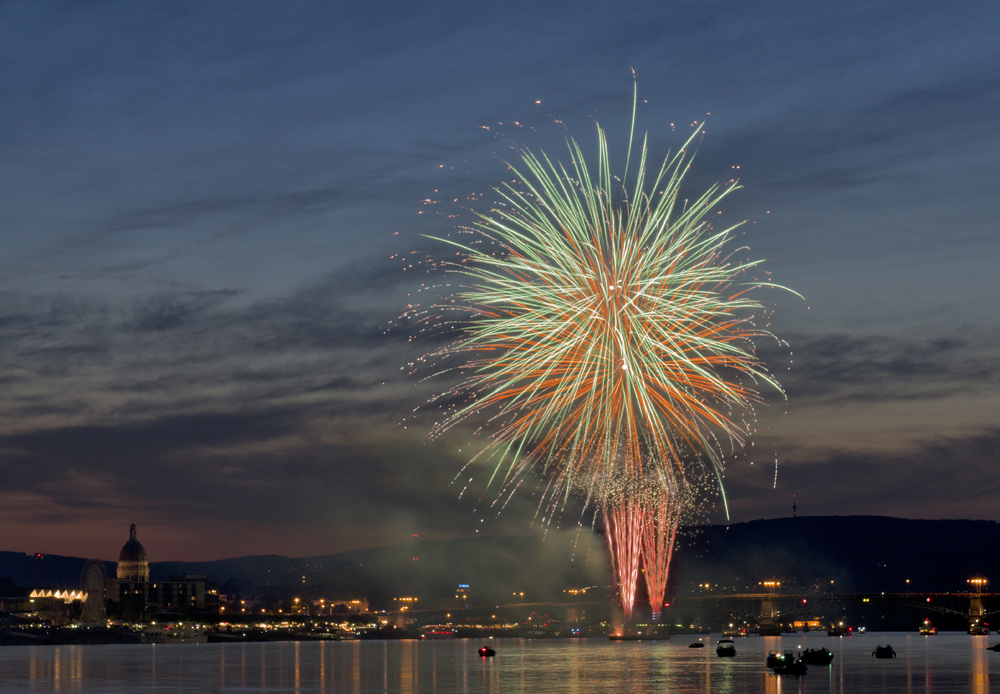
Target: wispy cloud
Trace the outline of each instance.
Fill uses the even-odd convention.
[[[780,378],[793,405],[802,407],[817,403],[869,403],[902,400],[947,398],[957,393],[980,394],[994,391],[1000,380],[1000,365],[995,357],[996,338],[990,325],[968,330],[961,334],[930,334],[907,337],[885,334],[842,333],[790,334],[784,336],[794,347],[792,353],[763,342],[761,352],[769,362],[779,367],[790,363],[790,369],[781,369]]]
[[[801,513],[811,515],[840,515],[871,514],[915,518],[948,518],[995,519],[1000,502],[1000,478],[996,473],[996,453],[1000,448],[1000,429],[990,428],[964,436],[945,437],[929,436],[902,452],[864,452],[834,448],[810,448],[777,442],[783,453],[776,472],[773,465],[740,461],[729,466],[726,477],[730,506],[737,520],[791,514],[793,495]]]

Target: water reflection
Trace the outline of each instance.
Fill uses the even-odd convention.
[[[765,688],[764,690],[765,694],[782,694],[781,682],[782,683],[781,677],[771,676],[765,679]]]
[[[736,659],[717,659],[713,649],[688,649],[686,639],[652,643],[614,643],[599,639],[537,641],[510,639],[491,642],[498,655],[484,659],[476,653],[482,641],[449,641],[331,642],[74,646],[20,646],[0,648],[0,692],[68,692],[79,694],[149,691],[193,692],[210,691],[374,692],[409,694],[430,691],[446,694],[495,694],[547,692],[558,694],[624,693],[725,694],[749,691],[783,694],[808,691],[835,694],[874,691],[913,692],[966,691],[978,694],[990,693],[989,661],[1000,656],[987,650],[988,638],[945,633],[931,638],[898,634],[890,638],[900,657],[889,660],[874,660],[870,653],[879,640],[878,635],[838,639],[813,634],[766,638],[748,638],[738,641]],[[811,667],[806,678],[773,676],[763,667],[767,650],[797,650],[805,646],[827,645],[836,655],[830,667]]]
[[[361,642],[354,641],[349,643],[348,647],[352,656],[351,670],[348,671],[351,675],[352,690],[353,694],[360,694],[361,686]]]
[[[986,649],[988,639],[980,637],[970,637],[970,644],[972,660],[970,690],[973,694],[988,694],[989,690],[989,664],[987,658],[993,654]]]

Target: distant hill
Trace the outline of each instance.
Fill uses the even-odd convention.
[[[0,551],[0,579],[8,578],[19,587],[28,588],[40,586],[63,589],[76,589],[80,587],[82,571],[87,559],[46,554],[42,556],[41,561],[36,560],[36,555],[18,552]],[[109,575],[114,575],[117,563],[104,561],[105,568]]]
[[[907,590],[933,592],[957,592],[970,589],[966,580],[974,576],[986,576],[1000,589],[1000,523],[993,521],[955,520],[911,520],[874,516],[828,516],[773,519],[686,529],[675,562],[672,584],[677,592],[704,582],[741,589],[753,589],[760,581],[780,579],[786,588],[830,590],[831,580],[836,592],[903,592]]]
[[[980,574],[1000,585],[1000,524],[992,521],[950,520],[910,520],[873,516],[775,518],[770,520],[683,529],[671,573],[671,594],[682,595],[701,582],[743,590],[755,590],[760,581],[778,579],[787,589],[819,590],[839,592],[900,592],[908,588],[914,591],[954,592],[967,589],[966,579]],[[551,532],[545,540],[535,537],[481,537],[442,541],[414,539],[406,544],[313,557],[252,556],[205,562],[151,562],[151,580],[167,580],[171,574],[203,574],[218,585],[235,578],[243,586],[276,589],[285,585],[300,593],[367,597],[374,606],[387,606],[392,597],[419,594],[434,599],[448,596],[459,583],[469,583],[478,603],[505,600],[510,591],[523,589],[533,602],[558,598],[564,587],[611,584],[604,541],[588,532]],[[34,555],[0,551],[0,575],[25,588],[36,585],[67,588],[77,588],[85,559],[47,555],[37,564]],[[116,564],[105,562],[110,576]]]
[[[392,597],[419,595],[435,599],[452,596],[458,583],[468,583],[478,603],[506,600],[512,590],[524,591],[534,601],[555,600],[566,586],[589,586],[607,583],[607,553],[599,539],[588,533],[561,533],[553,531],[544,539],[536,537],[487,537],[437,541],[415,539],[402,545],[365,549],[325,556],[292,558],[275,555],[253,556],[202,562],[150,562],[150,581],[166,580],[173,574],[204,574],[210,582],[221,584],[234,579],[245,589],[291,587],[304,597],[314,593],[334,597],[367,597],[373,606],[387,606]],[[46,555],[41,562],[41,584],[54,587],[77,587],[85,559]],[[0,551],[0,577],[9,577],[20,586],[36,586],[38,570],[34,555]],[[105,562],[109,575],[114,575],[115,563]]]
[[[176,573],[201,573],[218,582],[236,578],[261,586],[315,586],[327,595],[366,596],[373,605],[384,605],[393,597],[413,595],[441,598],[453,594],[458,583],[469,583],[478,601],[500,601],[515,589],[527,591],[537,600],[555,599],[566,586],[598,585],[606,582],[607,570],[606,552],[598,539],[587,533],[578,541],[575,533],[553,533],[544,540],[536,537],[488,537],[451,540],[415,540],[401,545],[352,551],[332,555],[292,559],[275,556],[261,556],[206,562],[164,562],[151,565],[151,575],[165,576]]]

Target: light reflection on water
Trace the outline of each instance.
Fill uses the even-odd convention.
[[[771,694],[874,692],[916,694],[940,692],[990,693],[990,666],[994,669],[993,687],[1000,689],[1000,654],[985,650],[997,638],[948,633],[930,637],[901,633],[835,638],[817,634],[738,639],[736,659],[718,659],[712,647],[691,650],[687,646],[695,637],[676,636],[669,642],[612,642],[601,639],[557,640],[498,639],[492,642],[498,656],[484,660],[476,652],[481,640],[434,641],[290,642],[285,643],[22,646],[0,648],[0,692],[114,693],[119,692],[332,692],[411,694],[433,692],[445,694],[553,693],[580,694],[612,692],[639,694],[668,691],[679,694],[733,694],[750,691]],[[773,676],[763,667],[768,650],[796,650],[825,645],[836,654],[832,667],[811,667],[805,678]],[[873,660],[871,650],[890,642],[899,655],[893,660]]]

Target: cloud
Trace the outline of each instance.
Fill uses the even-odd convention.
[[[146,526],[212,526],[212,542],[278,553],[303,553],[322,536],[332,537],[340,548],[390,544],[416,533],[426,537],[457,537],[479,532],[520,534],[530,531],[535,501],[529,492],[517,498],[499,518],[480,497],[484,492],[482,479],[462,499],[455,477],[465,461],[458,452],[427,441],[423,433],[402,431],[397,427],[346,423],[301,411],[271,411],[257,414],[221,415],[211,413],[155,419],[141,425],[67,427],[0,438],[0,473],[4,478],[6,499],[33,499],[28,505],[8,503],[0,514],[11,527],[140,517]],[[315,528],[297,544],[279,541],[280,535]],[[200,540],[184,551],[212,553]],[[270,528],[265,536],[251,540],[246,536]]]
[[[202,401],[224,410],[250,398],[291,397],[301,393],[322,391],[359,394],[377,384],[399,380],[404,376],[399,369],[416,354],[403,329],[390,329],[401,307],[409,277],[392,261],[373,261],[345,267],[282,297],[247,302],[242,292],[232,290],[158,292],[135,298],[125,306],[99,297],[80,299],[8,293],[3,304],[8,310],[0,318],[0,345],[6,379],[19,387],[8,390],[6,408],[20,418],[43,405],[55,413],[70,402],[84,400],[89,404],[88,416],[130,417],[124,397],[157,394]],[[164,414],[182,411],[187,406],[168,397],[159,403]]]
[[[930,333],[903,337],[889,334],[839,333],[802,334],[790,333],[783,336],[794,348],[784,351],[772,343],[762,342],[760,354],[767,362],[774,365],[791,402],[801,407],[811,403],[871,403],[897,400],[940,399],[959,393],[972,394],[990,392],[1000,381],[1000,366],[992,352],[996,339],[989,325],[959,333],[941,334]]]
[[[727,469],[726,484],[730,505],[735,521],[790,514],[793,494],[801,515],[845,515],[872,514],[910,518],[944,518],[995,519],[1000,503],[1000,478],[997,474],[996,450],[1000,450],[1000,429],[990,428],[964,436],[929,436],[905,451],[880,453],[831,448],[794,447],[777,443],[784,451],[776,473],[773,466],[760,464],[751,466],[744,461],[734,463]]]
[[[780,372],[793,407],[883,414],[899,403],[989,396],[998,383],[996,320],[951,334],[905,289],[944,281],[955,305],[988,293],[970,284],[968,265],[996,255],[992,225],[967,220],[993,220],[997,45],[986,10],[921,3],[918,12],[862,3],[789,11],[777,2],[611,7],[598,2],[506,5],[471,14],[450,3],[425,9],[403,2],[302,4],[291,10],[251,1],[238,13],[165,4],[7,5],[0,9],[0,54],[19,66],[0,75],[5,293],[0,298],[0,415],[3,419],[4,528],[14,528],[18,517],[83,521],[85,509],[115,524],[138,508],[192,532],[258,538],[257,549],[307,545],[311,519],[346,546],[410,525],[457,533],[471,514],[450,484],[468,433],[457,430],[436,445],[425,441],[433,413],[411,412],[448,381],[416,382],[405,366],[440,343],[440,334],[409,342],[412,323],[396,317],[417,296],[423,269],[384,259],[392,252],[434,250],[419,233],[446,234],[467,215],[467,198],[500,181],[512,141],[561,156],[567,132],[591,149],[594,118],[609,126],[615,157],[628,130],[632,64],[640,82],[639,127],[650,129],[654,153],[679,140],[690,122],[713,111],[690,183],[697,187],[742,163],[749,187],[725,214],[758,215],[761,200],[786,209],[785,221],[759,225],[762,241],[810,277],[834,277],[813,304],[852,318],[851,292],[893,314],[881,322],[782,334],[794,347],[792,370]],[[891,292],[870,300],[857,269],[864,254]],[[803,461],[836,457],[829,448],[783,450]],[[531,518],[534,503],[527,493],[511,507]],[[419,201],[431,195],[444,201],[418,216]],[[921,252],[933,261],[915,270],[906,258]],[[781,369],[790,359],[780,349],[766,359]],[[926,323],[907,332],[902,312]],[[861,449],[871,464],[893,460]]]
[[[396,539],[402,527],[429,536],[454,536],[487,529],[504,532],[529,528],[536,501],[529,492],[519,497],[498,520],[481,497],[486,479],[476,479],[462,501],[455,476],[468,459],[454,446],[429,442],[430,417],[414,422],[412,410],[426,401],[430,385],[417,385],[401,367],[427,347],[410,343],[405,329],[384,330],[383,322],[396,315],[383,297],[370,298],[369,287],[407,289],[409,281],[394,262],[369,262],[345,267],[282,297],[246,303],[242,292],[158,292],[122,305],[96,299],[78,301],[22,295],[8,297],[19,308],[0,321],[0,346],[13,376],[3,407],[16,426],[0,439],[0,462],[9,526],[143,516],[147,523],[169,525],[178,513],[189,523],[216,523],[221,542],[244,543],[250,527],[301,528],[311,523],[329,530],[342,546],[367,546]],[[264,534],[252,543],[258,550],[283,551],[277,535]],[[299,552],[308,552],[309,538],[302,537]]]

